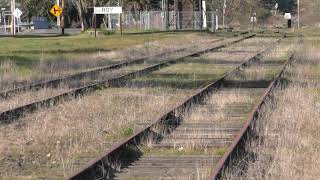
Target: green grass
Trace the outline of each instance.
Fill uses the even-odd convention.
[[[142,43],[149,41],[172,38],[176,38],[183,37],[183,33],[176,33],[172,35],[170,34],[162,33],[160,34],[131,35],[124,35],[122,36],[118,35],[104,36],[96,38],[84,35],[60,37],[33,38],[4,38],[0,39],[0,54],[15,53],[19,53],[23,52],[30,53],[41,53],[45,52],[47,53],[84,52],[84,53],[105,50],[111,50],[117,48],[123,48]]]
[[[9,37],[0,39],[0,65],[9,60],[13,65],[10,69],[16,72],[16,76],[27,75],[31,75],[32,73],[37,73],[37,65],[41,62],[65,64],[69,61],[73,63],[79,60],[84,61],[93,62],[91,66],[96,66],[95,63],[102,62],[106,65],[114,63],[113,60],[107,59],[103,59],[103,54],[97,59],[99,54],[115,50],[119,50],[137,45],[142,45],[147,47],[155,45],[147,45],[157,40],[161,44],[169,44],[173,41],[184,42],[186,36],[191,37],[198,37],[206,34],[191,32],[180,33],[178,32],[164,32],[164,33],[129,35],[123,35],[115,34],[107,36],[103,36],[96,38],[88,36],[83,34],[74,36],[56,37]],[[0,67],[0,76],[3,72]],[[57,71],[63,71],[63,69],[57,69]]]
[[[121,128],[120,134],[123,136],[127,137],[133,135],[134,131],[133,133],[133,128],[131,127],[126,127],[122,129]]]

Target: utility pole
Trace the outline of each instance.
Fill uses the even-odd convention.
[[[15,9],[15,0],[11,0],[11,21],[12,19],[11,24],[12,22],[11,27],[11,31],[12,35],[15,35],[15,18],[13,14],[13,12]]]
[[[62,7],[61,21],[60,23],[61,27],[61,32],[63,36],[65,33],[65,25],[64,16],[64,12],[65,8],[64,7],[65,5],[64,0],[62,0],[62,5],[61,9]]]
[[[174,10],[175,16],[174,14],[175,18],[175,28],[176,30],[179,29],[179,1],[178,0],[174,0]]]
[[[202,4],[202,0],[199,0],[198,2],[200,14],[200,31],[202,31],[203,27],[203,13]]]
[[[170,27],[170,21],[169,17],[170,19],[169,15],[170,17],[169,4],[169,0],[166,0],[166,12],[167,14],[166,19],[166,27],[168,31]]]
[[[298,11],[297,9],[298,13],[298,30],[300,27],[300,0],[297,0],[297,5]]]
[[[226,5],[226,0],[224,0],[223,9],[223,29],[225,26],[225,19]]]

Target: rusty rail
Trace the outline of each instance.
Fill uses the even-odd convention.
[[[67,92],[35,102],[19,107],[2,112],[0,112],[0,123],[9,123],[14,120],[22,116],[23,114],[33,112],[40,108],[45,108],[53,106],[57,104],[62,100],[67,100],[98,90],[102,88],[106,88],[112,86],[117,86],[122,83],[128,80],[148,74],[160,69],[184,60],[186,57],[190,57],[199,56],[206,53],[213,51],[244,40],[250,38],[254,37],[256,35],[250,35],[231,42],[226,44],[211,48],[203,50],[199,52],[192,53],[188,55],[176,59],[168,60],[146,68],[127,74],[123,75],[113,78],[105,80],[81,87],[79,88],[73,89]]]
[[[154,123],[141,130],[126,140],[115,145],[108,150],[99,157],[91,161],[84,167],[65,179],[72,180],[79,180],[92,179],[104,177],[112,178],[116,170],[113,166],[113,162],[123,162],[125,166],[136,160],[141,152],[137,146],[147,137],[151,136],[157,139],[162,137],[161,133],[153,131],[154,128],[161,127],[164,132],[171,132],[181,124],[183,114],[191,109],[196,104],[204,102],[206,98],[222,85],[223,82],[226,77],[237,72],[242,68],[246,67],[259,60],[263,54],[272,50],[275,45],[274,45],[258,53],[241,64],[231,71],[225,74],[218,79],[201,89],[193,95],[189,97],[184,101],[174,108],[160,116]],[[279,39],[276,44],[280,41]]]
[[[258,104],[250,114],[249,118],[248,119],[241,129],[240,132],[219,161],[213,172],[209,178],[210,179],[214,179],[214,180],[222,178],[224,170],[231,165],[233,160],[238,159],[244,155],[245,153],[245,143],[252,134],[254,134],[253,130],[253,126],[255,122],[258,118],[260,114],[260,111],[274,90],[281,81],[281,77],[282,77],[285,71],[287,66],[293,61],[294,57],[292,54],[282,67],[280,72],[277,76],[271,83],[265,92],[265,93],[261,99],[260,103]]]

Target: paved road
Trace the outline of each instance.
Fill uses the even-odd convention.
[[[61,30],[57,29],[39,29],[35,30],[25,30],[22,32],[16,34],[21,36],[26,35],[43,36],[48,36],[59,35],[61,32]],[[66,28],[65,30],[65,34],[72,35],[76,35],[81,33],[81,29],[76,29]],[[9,35],[4,32],[3,29],[0,29],[0,38],[1,36],[3,37]]]

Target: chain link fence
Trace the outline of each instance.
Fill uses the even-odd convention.
[[[188,12],[162,11],[141,11],[137,12],[124,12],[121,16],[121,20],[122,28],[123,32],[137,32],[156,31],[179,30],[206,30],[215,31],[218,27],[218,17],[215,12],[210,12],[192,11]],[[108,30],[120,29],[120,15],[107,15],[104,19],[104,27],[110,29]]]

